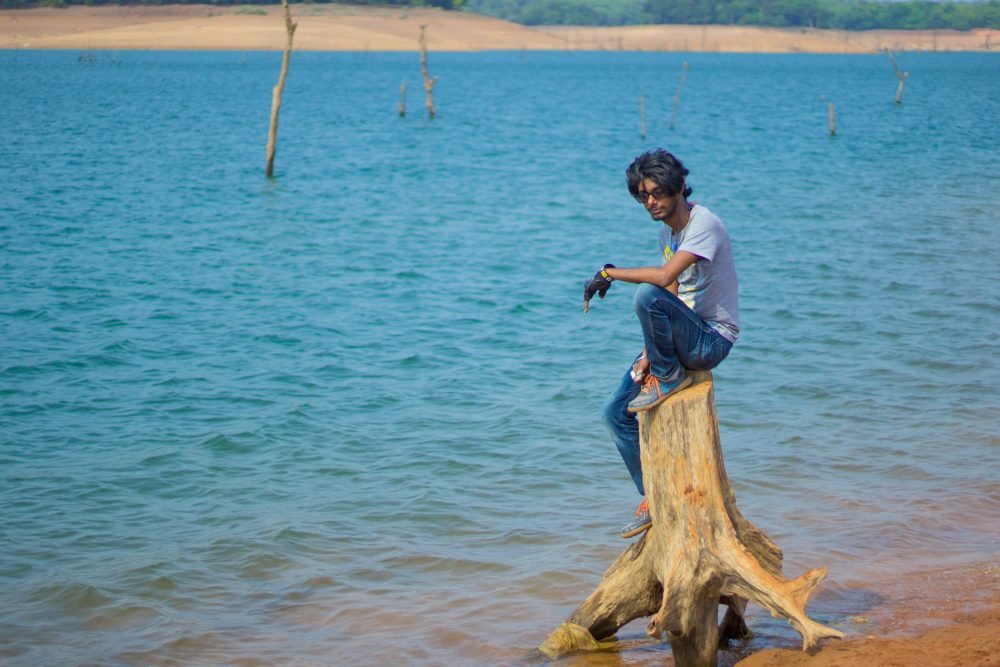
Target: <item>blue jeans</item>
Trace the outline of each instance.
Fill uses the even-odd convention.
[[[650,284],[642,283],[635,293],[634,305],[643,332],[646,354],[652,374],[661,379],[673,379],[681,369],[710,370],[723,361],[731,350],[732,343],[701,319],[676,296],[664,289]],[[604,407],[603,413],[607,426],[640,494],[644,495],[640,456],[638,420],[636,414],[627,411],[627,404],[639,394],[641,387],[631,379],[631,365]]]

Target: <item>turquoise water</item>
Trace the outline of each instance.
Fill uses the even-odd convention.
[[[893,104],[897,80],[884,56],[573,53],[432,54],[439,118],[423,117],[415,55],[295,53],[284,97],[275,181],[263,178],[268,113],[281,54],[119,52],[81,63],[76,52],[0,52],[0,288],[0,662],[11,665],[175,664],[508,664],[520,661],[587,596],[623,544],[616,532],[635,508],[635,491],[600,421],[600,405],[642,343],[627,286],[618,285],[585,316],[580,307],[582,283],[600,264],[647,265],[656,259],[656,226],[625,192],[622,171],[634,155],[652,145],[668,146],[689,164],[695,199],[721,215],[732,233],[741,285],[744,334],[715,378],[726,465],[744,514],[784,547],[788,574],[825,564],[831,575],[810,606],[815,617],[849,633],[867,632],[849,620],[891,602],[900,576],[932,567],[977,567],[997,561],[1000,526],[1000,408],[997,329],[1000,321],[1000,58],[993,54],[898,54],[909,75],[901,107]],[[665,656],[636,623],[622,630],[627,650],[591,664],[642,664]],[[794,632],[757,609],[750,649],[795,644]],[[685,60],[691,64],[675,131],[668,128],[676,79]],[[397,117],[398,86],[406,80],[411,114]],[[827,135],[827,100],[837,103],[838,136]],[[645,95],[649,137],[639,138],[639,93]]]

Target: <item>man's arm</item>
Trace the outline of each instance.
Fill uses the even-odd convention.
[[[609,263],[589,281],[585,284],[583,308],[584,312],[588,312],[590,299],[597,293],[602,299],[613,280],[621,280],[633,283],[648,283],[660,286],[676,294],[677,290],[676,282],[680,274],[687,268],[697,261],[698,256],[686,251],[679,251],[666,263],[660,267],[617,268]]]
[[[687,251],[679,251],[666,263],[660,267],[620,268],[610,268],[606,269],[607,274],[613,279],[631,283],[648,283],[667,288],[677,280],[681,273],[697,261],[699,257]]]

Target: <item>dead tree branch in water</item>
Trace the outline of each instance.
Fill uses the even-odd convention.
[[[673,110],[670,123],[670,129],[673,130],[675,126],[675,122],[679,107],[679,105],[682,88],[686,80],[687,71],[689,66],[687,62],[683,62],[683,68],[675,94]]]
[[[897,65],[893,54],[891,50],[887,48],[883,49],[888,56],[899,82],[895,99],[895,104],[901,104],[901,97],[903,90],[905,80],[908,76],[910,72],[901,72]]]
[[[641,139],[644,141],[646,138],[646,125],[644,105],[644,96],[640,94],[639,103],[640,117],[640,121]]]
[[[426,104],[430,118],[434,118],[436,114],[432,90],[438,79],[436,76],[432,79],[429,75],[427,63],[427,54],[426,25],[421,25],[419,38],[421,62],[421,69],[424,82],[424,87],[426,94]]]
[[[294,34],[298,24],[292,21],[288,0],[282,0],[284,11],[287,40],[283,55],[282,64],[278,82],[273,89],[272,98],[272,105],[267,150],[266,176],[270,178],[273,174],[273,166],[276,148],[278,123],[283,91],[287,75]]]

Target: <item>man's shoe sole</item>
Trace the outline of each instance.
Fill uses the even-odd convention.
[[[628,539],[637,535],[650,529],[653,523],[651,522],[640,527],[628,532],[621,532],[620,537],[624,539]]]
[[[686,376],[675,388],[668,393],[662,395],[655,401],[646,405],[633,408],[631,405],[627,407],[627,412],[635,413],[647,411],[657,406],[678,392],[686,388],[691,384],[692,380],[690,376]]]

